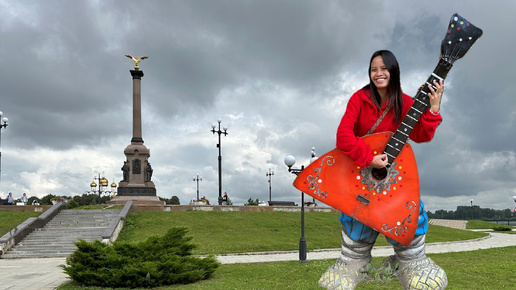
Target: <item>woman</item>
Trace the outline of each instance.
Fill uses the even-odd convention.
[[[373,133],[386,132],[395,132],[413,103],[413,99],[402,92],[400,81],[400,72],[398,63],[394,55],[388,50],[379,50],[372,55],[369,67],[369,84],[353,94],[349,101],[345,112],[337,131],[337,146],[343,153],[347,155],[359,166],[372,166],[379,169],[384,167],[388,164],[387,154],[374,155],[371,149],[363,141],[360,137]],[[373,267],[371,260],[371,250],[379,234],[377,231],[342,213],[340,219],[343,226],[341,254],[336,263],[328,268],[319,281],[319,285],[331,289],[354,289],[359,282],[370,280],[366,273],[368,263]],[[417,283],[429,285],[428,289],[444,289],[447,284],[447,277],[443,270],[425,256],[424,251],[425,244],[424,240],[428,225],[428,219],[421,201],[416,235],[408,248],[392,240],[388,239],[394,246],[396,254],[383,262],[382,267],[394,267],[398,264],[397,276],[404,288],[418,287]],[[415,142],[427,142],[432,139],[436,130],[442,119],[439,113],[441,99],[443,88],[443,82],[434,83],[435,89],[429,85],[430,108],[424,112],[408,137]]]
[[[24,204],[25,205],[27,205],[28,199],[26,195],[26,193],[23,193],[21,200]]]

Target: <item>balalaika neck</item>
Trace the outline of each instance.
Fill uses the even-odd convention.
[[[434,81],[444,80],[451,68],[452,64],[442,59],[441,59],[425,84],[423,84],[414,98],[414,102],[413,104],[402,121],[396,132],[393,134],[388,142],[384,152],[388,157],[388,166],[390,166],[399,153],[406,142],[411,132],[424,111],[430,107],[429,97],[427,95],[430,91],[427,85],[431,85],[435,90]]]

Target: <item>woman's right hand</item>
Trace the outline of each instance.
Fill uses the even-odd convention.
[[[375,155],[372,160],[371,165],[372,166],[375,168],[379,169],[383,168],[387,166],[388,162],[387,154],[381,154],[379,155]]]

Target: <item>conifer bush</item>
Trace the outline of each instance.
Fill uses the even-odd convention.
[[[137,243],[116,242],[112,245],[108,245],[99,241],[89,242],[82,240],[76,241],[77,248],[66,260],[66,265],[61,266],[72,280],[84,286],[109,287],[113,288],[122,287],[134,288],[139,287],[153,287],[177,284],[186,284],[209,278],[220,264],[216,260],[212,255],[202,258],[192,256],[192,250],[197,246],[191,243],[191,237],[186,237],[187,229],[183,227],[170,228],[164,236],[151,236],[145,241]]]

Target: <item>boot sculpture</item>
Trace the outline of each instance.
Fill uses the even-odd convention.
[[[374,280],[369,274],[369,272],[390,273],[394,270],[394,274],[398,279],[404,290],[415,289],[427,289],[436,290],[445,289],[448,283],[446,272],[425,255],[425,235],[416,236],[411,244],[408,248],[398,243],[394,244],[394,250],[396,254],[383,261],[377,272],[372,262],[371,251],[374,243],[370,243],[352,240],[343,228],[341,235],[342,240],[341,254],[334,265],[330,266],[322,276],[319,281],[319,286],[334,290],[355,289],[358,283],[363,282],[368,282]],[[382,281],[390,280],[390,277],[380,277]]]
[[[371,280],[367,274],[367,265],[369,264],[373,267],[371,252],[374,243],[358,242],[351,239],[343,228],[341,235],[342,239],[341,254],[334,265],[330,266],[322,276],[319,281],[319,285],[328,289],[355,289],[355,288],[359,282],[366,282]]]
[[[381,268],[389,267],[394,270],[397,266],[395,273],[404,290],[413,289],[433,289],[431,290],[445,289],[448,283],[447,276],[445,272],[429,258],[425,254],[425,239],[426,235],[420,235],[415,237],[411,244],[408,248],[400,244],[395,244],[394,247],[395,255],[391,256],[383,261]]]

